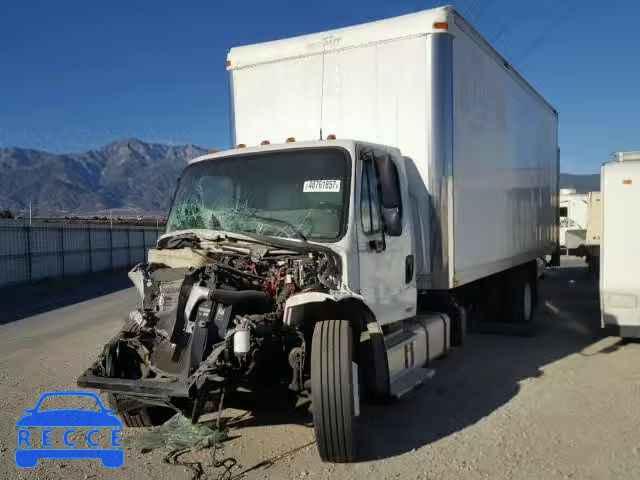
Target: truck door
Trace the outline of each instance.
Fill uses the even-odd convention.
[[[358,249],[361,293],[381,324],[384,324],[415,316],[417,296],[415,277],[415,261],[412,249],[411,213],[410,209],[406,175],[402,159],[385,152],[366,147],[359,152],[359,208],[357,214],[358,222]],[[401,201],[397,214],[401,215],[401,231],[389,232],[384,220],[380,174],[376,158],[382,155],[392,160],[389,171],[396,175]]]

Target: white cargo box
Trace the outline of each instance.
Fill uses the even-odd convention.
[[[589,208],[587,221],[586,244],[590,246],[596,246],[600,245],[601,241],[602,221],[601,192],[589,192]]]
[[[603,164],[601,171],[602,221],[602,230],[600,252],[600,295],[602,319],[603,326],[608,325],[615,327],[622,337],[640,337],[640,221],[638,221],[637,209],[640,204],[640,160],[626,160],[623,154],[618,154],[617,158],[624,160]]]
[[[556,227],[558,179],[557,112],[450,6],[326,32],[231,49],[228,56],[231,92],[232,143],[258,146],[263,139],[277,144],[292,136],[298,140],[317,140],[333,134],[339,138],[365,141],[396,147],[416,165],[418,178],[409,179],[427,187],[431,204],[418,205],[423,230],[417,232],[416,273],[419,288],[452,288],[549,254],[557,241]]]

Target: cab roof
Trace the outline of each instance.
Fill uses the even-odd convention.
[[[375,144],[370,142],[359,141],[351,139],[338,139],[334,140],[320,140],[306,141],[250,146],[240,148],[236,148],[203,155],[190,160],[189,164],[231,156],[273,151],[280,151],[296,149],[328,147],[341,147],[351,152],[355,150],[357,146],[367,146],[399,155],[400,153],[397,148]]]

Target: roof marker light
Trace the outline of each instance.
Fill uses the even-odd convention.
[[[295,137],[289,137],[286,139],[286,143],[292,143],[296,141]]]
[[[336,135],[334,134],[331,134],[327,135],[327,140],[336,140]]]
[[[236,144],[236,148],[240,149],[241,148],[246,148],[246,144],[242,143],[241,143],[237,145]]]
[[[268,140],[264,140],[262,141],[261,141],[260,145],[269,145],[270,143],[270,141]]]
[[[228,67],[226,68],[231,67],[231,60],[226,60],[226,67]]]
[[[209,154],[214,154],[219,153],[220,150],[214,149],[210,150],[209,149]]]
[[[448,22],[434,22],[433,25],[433,29],[446,30],[448,30]]]

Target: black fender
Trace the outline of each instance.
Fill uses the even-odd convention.
[[[305,338],[306,345],[310,347],[315,325],[318,321],[334,319],[348,320],[352,326],[355,354],[363,378],[366,391],[376,398],[384,398],[389,396],[389,371],[383,332],[374,314],[359,295],[350,293],[342,294],[333,294],[322,292],[303,292],[289,298],[285,304],[284,323],[295,328],[302,332]]]

